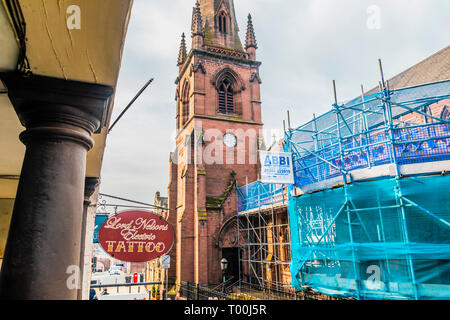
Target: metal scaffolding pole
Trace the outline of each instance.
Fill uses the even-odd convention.
[[[239,216],[246,219],[246,226],[239,225],[239,233],[247,233],[247,239],[240,241],[240,246],[246,254],[246,258],[241,260],[248,266],[249,280],[251,285],[256,282],[260,290],[266,291],[267,295],[275,292],[285,292],[286,288],[292,288],[288,282],[284,283],[283,273],[284,267],[290,264],[290,246],[289,239],[280,239],[280,234],[288,234],[289,225],[281,220],[278,215],[288,214],[286,211],[280,211],[275,205],[279,203],[274,200],[275,194],[279,197],[284,198],[282,186],[266,184],[263,184],[258,181],[252,187],[250,192],[254,198],[249,197],[246,201],[256,204],[257,208],[253,211],[241,212]],[[246,203],[241,203],[242,208],[249,208]],[[286,250],[289,254],[282,256]],[[248,186],[245,186],[248,196]]]
[[[310,281],[303,276],[313,276],[316,269],[321,272],[316,276],[326,278],[322,268],[340,267],[339,254],[343,253],[345,258],[341,261],[351,261],[348,267],[353,268],[356,287],[351,289],[354,296],[364,299],[370,296],[401,298],[412,295],[416,299],[423,295],[419,290],[417,279],[422,279],[419,261],[415,260],[416,250],[426,250],[415,247],[414,207],[428,215],[442,227],[450,227],[449,219],[419,205],[415,199],[404,192],[410,191],[402,174],[419,174],[426,169],[426,165],[415,165],[435,161],[430,173],[436,173],[438,162],[448,161],[450,141],[448,125],[450,121],[445,115],[437,116],[436,109],[440,105],[429,106],[450,97],[450,80],[413,87],[391,90],[384,78],[381,61],[379,61],[381,79],[378,92],[365,95],[361,85],[361,96],[338,106],[335,80],[333,83],[334,104],[331,111],[310,121],[298,128],[289,127],[285,134],[285,151],[293,153],[294,171],[297,186],[305,193],[297,198],[295,186],[289,186],[289,197],[293,203],[289,210],[293,252],[299,252],[295,259],[295,287],[307,285]],[[372,291],[366,284],[362,267],[372,260],[384,269],[382,279],[386,287]],[[379,192],[373,200],[368,189],[359,186],[379,178],[386,179],[387,174],[393,177],[388,181],[394,185],[386,189],[380,185],[380,190],[386,193],[387,199],[380,199]],[[327,189],[342,198],[340,191],[344,193],[344,202],[338,210],[336,202],[328,208],[316,202],[326,196]],[[404,288],[399,291],[394,285],[403,280],[397,279],[396,272],[401,272],[408,277]],[[396,260],[400,260],[405,269],[396,270]],[[348,242],[343,243],[339,233],[348,235]],[[344,210],[348,217],[337,220]],[[398,232],[394,236],[389,233],[393,228]],[[419,114],[419,119],[415,116],[408,116],[413,113]],[[278,247],[274,247],[274,252],[279,255]],[[275,225],[275,216],[272,212],[272,220]],[[342,188],[339,192],[330,190]],[[340,243],[334,240],[340,237]],[[380,221],[373,224],[373,219]]]
[[[380,59],[379,62],[382,83],[382,91],[384,98],[384,104],[385,119],[386,117],[390,141],[391,152],[393,163],[395,167],[395,176],[396,188],[395,192],[396,202],[400,205],[401,221],[403,235],[408,254],[407,260],[412,283],[414,296],[417,301],[418,299],[418,291],[414,267],[409,247],[409,242],[410,244],[406,220],[406,216],[404,204],[402,197],[402,193],[400,181],[401,175],[398,163],[395,146],[395,140],[392,110],[392,106],[390,102],[390,97],[389,82],[385,83],[381,61]]]

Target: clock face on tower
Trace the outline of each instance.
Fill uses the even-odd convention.
[[[237,140],[235,135],[230,133],[226,133],[223,138],[224,143],[227,147],[231,148],[236,146],[236,144]]]

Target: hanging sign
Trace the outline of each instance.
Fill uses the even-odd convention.
[[[260,151],[261,175],[261,182],[271,184],[294,184],[293,170],[292,159],[292,153],[278,152],[272,152]]]
[[[99,242],[104,250],[115,259],[128,262],[147,262],[158,258],[169,252],[174,242],[174,231],[170,224],[159,216],[149,211],[139,210],[131,210],[122,212],[109,218],[102,226],[99,232]]]

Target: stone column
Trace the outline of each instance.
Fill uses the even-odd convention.
[[[92,258],[92,251],[93,247],[92,240],[93,235],[87,236],[87,232],[92,231],[91,224],[91,219],[88,219],[88,209],[91,204],[90,198],[94,193],[99,183],[99,178],[93,177],[86,177],[85,182],[84,194],[82,227],[81,238],[80,271],[81,269],[81,287],[78,294],[78,299],[80,300],[86,297],[86,292],[89,293],[89,288],[86,288],[90,283],[89,279],[91,275],[90,265],[91,265],[90,261]],[[85,242],[90,240],[91,243]]]
[[[172,156],[171,154],[170,167],[170,183],[168,189],[168,207],[169,211],[167,212],[168,216],[167,221],[171,224],[174,229],[175,233],[177,229],[177,192],[177,176],[178,168],[176,164],[172,160]],[[176,238],[175,242],[169,253],[170,257],[170,267],[168,276],[171,282],[175,282],[176,278],[176,261],[177,251]]]
[[[208,267],[209,260],[208,253],[208,219],[206,207],[206,171],[203,165],[197,165],[195,169],[196,182],[194,188],[195,196],[194,203],[195,211],[194,224],[195,258],[194,264],[195,268],[195,283],[204,285],[205,284],[210,284],[211,282],[209,278]]]
[[[81,239],[83,218],[83,205],[87,151],[94,145],[90,135],[103,126],[113,89],[107,86],[38,76],[26,76],[15,72],[0,74],[8,89],[8,95],[21,122],[27,129],[20,134],[20,140],[27,146],[25,154],[0,276],[0,299],[77,299],[78,290],[73,277],[77,275],[75,271],[80,265]]]

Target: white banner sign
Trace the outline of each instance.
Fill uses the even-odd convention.
[[[293,168],[292,161],[292,153],[276,152],[272,152],[260,151],[261,175],[261,183],[284,184],[294,184]]]

